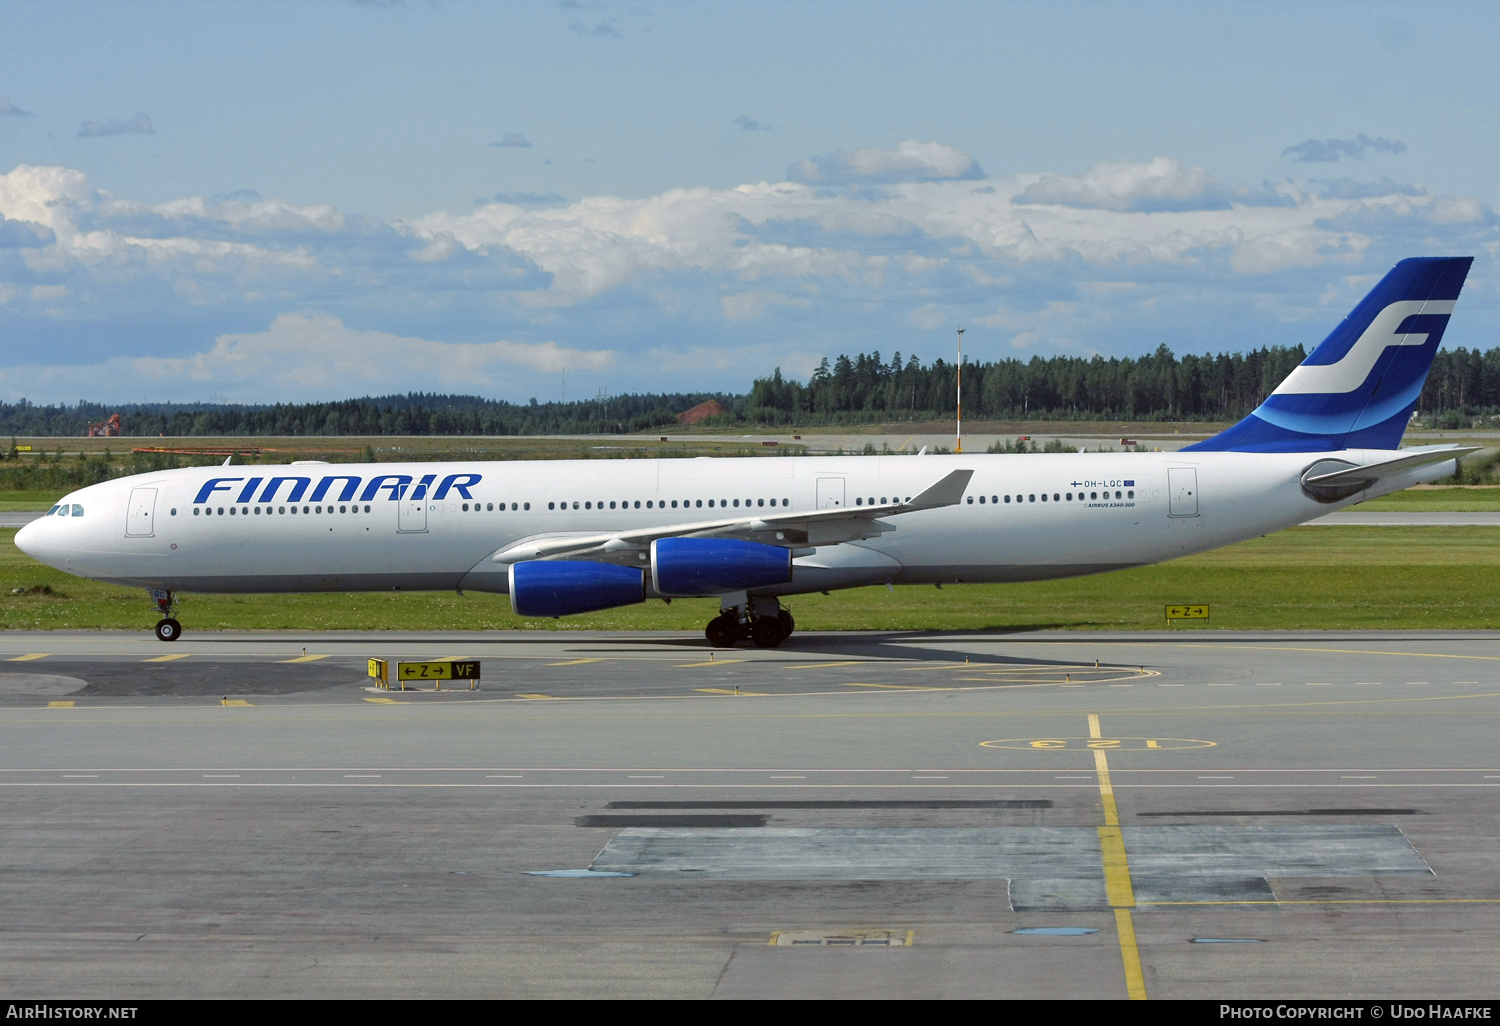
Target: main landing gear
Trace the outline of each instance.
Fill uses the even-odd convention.
[[[718,648],[732,647],[742,640],[751,640],[760,648],[776,648],[794,632],[795,622],[790,612],[780,607],[779,601],[774,598],[757,598],[743,605],[726,608],[706,626],[705,635],[711,646]]]
[[[182,633],[182,624],[171,615],[175,610],[176,600],[171,591],[153,590],[149,592],[161,618],[153,631],[160,641],[167,642],[178,640]]]

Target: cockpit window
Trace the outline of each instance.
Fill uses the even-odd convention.
[[[60,516],[66,516],[70,515],[70,506],[66,504],[59,505],[57,515]]]
[[[56,514],[60,507],[61,506],[55,505],[44,515],[48,515],[48,516]]]
[[[84,507],[80,504],[72,504],[72,516],[79,517],[84,515]]]

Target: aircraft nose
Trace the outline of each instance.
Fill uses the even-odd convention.
[[[37,522],[33,521],[21,527],[15,536],[14,540],[16,547],[29,556],[36,558],[34,547],[38,531]]]

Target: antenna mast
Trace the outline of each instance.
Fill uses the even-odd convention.
[[[957,415],[956,420],[956,443],[955,450],[956,454],[962,454],[962,414],[961,410],[962,398],[962,337],[966,329],[957,328],[958,345],[957,389],[956,404]]]

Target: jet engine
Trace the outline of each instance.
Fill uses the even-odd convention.
[[[730,539],[696,538],[668,538],[654,541],[651,548],[652,585],[657,593],[666,596],[709,596],[788,583],[792,578],[791,550],[783,547]]]
[[[586,561],[525,561],[512,564],[509,569],[509,592],[513,609],[518,616],[557,617],[644,602],[644,574],[641,569]]]

